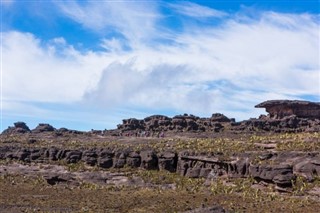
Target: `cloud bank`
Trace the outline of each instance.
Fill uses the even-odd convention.
[[[186,16],[197,18],[212,17],[219,19],[219,23],[210,23],[206,20],[202,23],[185,22],[182,16],[178,21],[183,27],[176,32],[174,26],[164,24],[173,17],[161,11],[161,7],[155,3],[133,3],[126,7],[120,2],[114,3],[106,2],[102,3],[92,2],[82,4],[72,1],[55,3],[61,14],[102,36],[100,41],[102,50],[79,51],[62,36],[47,41],[39,39],[36,35],[24,32],[14,31],[3,32],[3,96],[4,112],[10,111],[9,103],[34,102],[86,105],[104,109],[103,113],[111,113],[115,108],[144,112],[186,112],[206,116],[214,112],[222,112],[228,116],[243,120],[262,112],[252,108],[254,105],[267,99],[300,99],[304,97],[312,97],[317,102],[320,98],[319,25],[319,16],[308,14],[286,14],[269,11],[257,11],[254,17],[242,13],[230,14],[192,3],[182,3],[168,6]],[[118,119],[132,115],[124,114]]]

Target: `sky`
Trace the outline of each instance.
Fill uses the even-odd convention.
[[[24,121],[31,129],[36,127],[38,123],[48,123],[57,128],[63,127],[80,130],[103,129],[113,129],[126,118],[142,118],[155,114],[171,116],[186,113],[208,118],[214,113],[222,113],[239,121],[266,114],[264,110],[253,107],[260,102],[273,99],[299,99],[320,102],[320,96],[320,5],[319,0],[280,0],[256,1],[250,0],[174,1],[121,0],[103,1],[48,0],[44,1],[1,0],[1,131],[17,121]]]

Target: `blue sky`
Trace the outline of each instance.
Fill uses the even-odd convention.
[[[25,121],[32,129],[39,123],[49,123],[58,128],[63,127],[82,130],[113,128],[124,118],[134,117],[141,118],[154,114],[164,114],[169,116],[186,113],[209,117],[213,113],[219,112],[239,120],[246,119],[264,114],[263,110],[253,108],[256,104],[269,99],[303,99],[313,101],[320,101],[319,29],[320,19],[319,11],[320,5],[318,0],[263,1],[123,1],[44,1],[1,0],[1,131],[16,121]]]

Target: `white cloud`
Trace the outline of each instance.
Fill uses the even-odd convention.
[[[74,2],[59,5],[67,15],[85,26],[94,30],[114,28],[126,38],[102,39],[101,45],[108,50],[104,52],[80,52],[66,42],[64,38],[57,38],[47,42],[39,40],[36,36],[28,33],[12,32],[3,33],[3,93],[5,101],[31,101],[80,104],[97,107],[105,108],[106,112],[113,108],[136,109],[171,110],[207,116],[214,112],[222,112],[228,116],[243,119],[258,115],[262,111],[253,108],[255,104],[268,99],[295,99],[305,95],[312,95],[319,98],[320,75],[319,48],[319,22],[317,17],[305,14],[299,15],[270,12],[260,13],[258,19],[246,18],[250,21],[244,21],[229,16],[221,26],[195,26],[183,29],[180,33],[173,32],[168,36],[171,42],[148,45],[148,39],[163,38],[162,30],[164,26],[157,26],[156,21],[161,15],[154,9],[148,12],[149,8],[139,4],[124,8],[122,3],[112,4],[89,3],[84,7]],[[126,51],[124,47],[128,45],[135,48]],[[119,121],[126,115],[121,114]]]
[[[228,15],[227,13],[204,6],[197,4],[189,2],[181,2],[174,4],[170,4],[170,7],[176,10],[176,12],[184,15],[196,18],[202,18],[215,17],[219,18],[224,17]]]
[[[123,41],[122,41],[119,39],[117,39],[113,37],[112,39],[102,39],[102,42],[101,47],[103,47],[106,51],[117,52],[122,51],[123,49],[123,45],[124,47]]]
[[[2,60],[2,75],[3,79],[2,86],[4,100],[63,102],[61,103],[80,101],[85,90],[94,86],[100,77],[101,70],[105,67],[109,60],[101,54],[92,52],[80,53],[71,46],[66,45],[64,40],[60,38],[55,39],[46,43],[38,39],[33,35],[29,33],[22,33],[13,31],[2,33],[3,43],[2,51],[3,55]]]
[[[150,1],[99,1],[101,2],[91,1],[81,4],[74,1],[61,2],[59,1],[54,3],[56,3],[66,15],[81,24],[87,28],[94,30],[102,35],[117,32],[129,40],[132,48],[143,45],[148,39],[153,37],[158,32],[155,28],[155,24],[160,15],[157,12],[156,2]]]

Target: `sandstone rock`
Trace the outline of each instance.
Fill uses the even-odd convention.
[[[214,113],[213,115],[212,113],[211,119],[210,117],[211,122],[231,122],[231,119],[230,119],[224,115],[220,113]]]
[[[113,159],[108,157],[102,157],[104,158],[99,158],[98,161],[98,166],[102,168],[111,168],[113,165]]]
[[[320,103],[314,102],[305,101],[297,100],[269,100],[271,101],[266,101],[259,104],[254,107],[259,108],[266,108],[266,110],[271,118],[283,118],[287,116],[296,115],[297,117],[306,118],[310,118],[319,119],[320,117]]]
[[[176,171],[177,163],[177,154],[173,152],[164,152],[159,154],[158,153],[159,169],[162,170],[167,170],[171,172],[175,172]]]
[[[115,160],[114,167],[117,168],[123,168],[126,164],[126,160],[128,153],[124,151],[119,151],[121,152],[117,152],[115,155]]]
[[[199,178],[200,176],[200,174],[201,168],[188,168],[186,173],[185,175],[186,177],[195,178]]]
[[[55,128],[49,124],[40,123],[36,128],[31,131],[34,133],[48,132],[52,132],[55,131]]]
[[[126,163],[129,167],[136,168],[140,167],[141,163],[141,156],[136,152],[130,152],[127,157],[126,162]]]
[[[145,150],[147,151],[142,151],[140,152],[141,160],[141,167],[148,170],[158,169],[158,160],[157,156],[155,152],[151,150]]]
[[[278,165],[250,165],[249,168],[249,174],[254,178],[258,180],[262,180],[266,182],[271,182],[278,184],[282,186],[291,186],[292,181],[295,179],[295,175],[293,175],[293,169],[291,165],[285,164],[280,164]]]
[[[72,151],[68,152],[67,151],[66,158],[67,163],[76,163],[81,160],[82,154],[82,152],[77,150]]]
[[[56,147],[51,147],[45,152],[46,158],[47,158],[51,161],[55,161],[58,160],[57,155],[59,151]]]
[[[98,153],[97,155],[96,150],[90,149],[92,150],[87,150],[83,152],[82,158],[82,162],[83,161],[87,164],[91,166],[93,166],[97,164]]]
[[[301,160],[301,161],[294,165],[293,169],[295,174],[301,175],[305,177],[308,181],[313,181],[316,176],[320,176],[320,158],[308,158]]]
[[[2,134],[13,134],[26,133],[30,132],[30,130],[28,126],[27,127],[26,123],[22,122],[16,122],[15,124],[14,122],[14,127],[9,127],[2,132]]]
[[[98,162],[98,166],[104,168],[111,168],[113,165],[113,161],[114,153],[111,151],[107,149],[102,150],[99,154]]]

